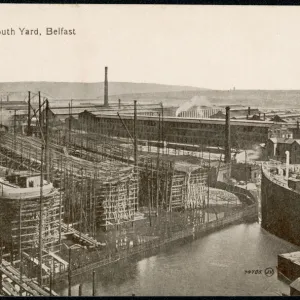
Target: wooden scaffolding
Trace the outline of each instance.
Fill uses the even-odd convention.
[[[27,199],[14,200],[4,199],[5,198],[0,199],[0,227],[5,229],[0,232],[0,237],[5,247],[11,254],[11,261],[18,259],[23,251],[27,252],[36,253],[39,246],[40,214],[40,208],[42,212],[42,230],[41,228],[43,250],[48,251],[56,251],[60,241],[61,223],[61,219],[63,215],[63,209],[59,193],[55,191],[47,195],[43,196],[42,203],[42,208],[40,205],[40,197]]]

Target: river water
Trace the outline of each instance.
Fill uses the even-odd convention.
[[[125,263],[119,263],[101,270],[96,271],[96,296],[128,296],[134,294],[138,296],[216,296],[220,295],[227,296],[241,296],[278,295],[282,292],[289,294],[289,285],[277,279],[277,254],[298,251],[299,247],[295,246],[276,237],[263,230],[258,223],[234,225],[180,246],[175,246],[161,252],[157,255],[137,261],[132,261]],[[92,295],[92,276],[91,271],[89,274],[81,275],[72,286],[72,295],[78,295],[79,283],[82,283],[82,295],[87,296]],[[67,281],[56,284],[55,291],[62,295],[67,295]],[[264,274],[264,270],[270,267],[276,272],[273,276],[268,277]],[[262,270],[262,274],[246,274],[245,270]]]

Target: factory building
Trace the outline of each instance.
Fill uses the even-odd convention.
[[[300,162],[300,139],[282,138],[271,138],[267,141],[265,149],[268,159],[274,159],[283,162],[285,162],[286,158],[286,151],[290,151],[290,163],[293,164],[299,164]]]
[[[152,116],[139,116],[137,122],[137,135],[139,140],[150,141],[157,140],[160,131],[161,140],[170,143],[197,145],[202,145],[218,147],[224,147],[225,133],[225,120],[219,119],[190,119],[169,117],[165,117],[160,122],[158,117]],[[118,137],[129,138],[128,130],[132,135],[134,123],[132,115],[121,115],[122,120],[115,114],[105,114],[85,111],[79,114],[79,121],[82,125],[84,130],[104,134],[111,136]],[[259,144],[265,142],[268,137],[268,130],[272,123],[253,121],[245,121],[231,120],[231,124],[230,137],[233,148],[241,149],[245,147],[252,147],[253,144]]]
[[[293,138],[293,131],[288,128],[288,125],[284,124],[273,124],[273,125],[269,127],[268,134],[268,138]]]
[[[233,163],[231,167],[231,177],[237,180],[238,181],[252,182],[254,183],[258,182],[258,181],[260,177],[260,166],[256,164],[235,163],[234,163]]]
[[[225,119],[225,107],[221,105],[215,105],[205,96],[194,96],[193,98],[183,103],[176,111],[176,116],[186,118],[221,118]],[[260,120],[260,111],[256,108],[247,107],[239,105],[232,105],[231,108],[231,118],[237,118],[241,119],[242,118],[247,119],[250,115],[254,115],[258,114]]]

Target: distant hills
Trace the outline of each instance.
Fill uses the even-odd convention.
[[[171,105],[178,106],[196,96],[205,96],[214,105],[237,105],[274,108],[277,107],[300,107],[300,90],[214,90],[189,86],[169,85],[149,83],[113,82],[109,82],[109,101],[116,103],[120,98],[122,102],[131,102],[136,99],[140,103],[157,103],[161,102],[165,105]],[[0,84],[0,95],[3,95],[2,100],[6,101],[6,95],[8,92],[10,101],[17,100],[24,100],[27,96],[27,91],[31,91],[35,95],[39,90],[44,97],[48,97],[50,102],[62,104],[65,101],[54,101],[57,100],[62,100],[78,99],[77,104],[94,103],[102,104],[104,96],[104,82],[94,83],[62,82],[5,82]],[[37,96],[33,99],[37,100]]]
[[[167,105],[179,106],[184,102],[191,99],[195,96],[205,96],[212,105],[236,105],[256,107],[275,108],[300,108],[300,90],[229,90],[219,90],[200,89],[196,90],[187,90],[150,93],[142,93],[124,94],[116,96],[111,96],[109,97],[111,101],[116,102],[118,98],[126,102],[131,101],[134,99],[141,103],[148,102],[146,103],[161,102]]]
[[[27,91],[31,91],[35,93],[39,91],[44,95],[49,97],[49,99],[88,99],[103,98],[104,92],[104,82],[96,83],[61,82],[5,82],[0,84],[0,93],[4,93],[8,92],[11,96],[11,101],[18,97],[21,94],[26,96]],[[148,83],[113,82],[109,82],[109,90],[108,88],[109,95],[136,94],[169,92],[184,91],[195,91],[202,90],[201,88],[186,86],[168,85]]]

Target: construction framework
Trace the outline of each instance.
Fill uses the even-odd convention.
[[[0,232],[0,237],[6,246],[13,251],[13,255],[12,259],[18,251],[15,249],[20,249],[23,251],[31,250],[38,247],[39,241],[39,228],[40,218],[39,214],[40,210],[40,197],[36,198],[13,200],[1,198],[0,203],[0,226],[5,229]],[[42,234],[43,244],[45,249],[53,249],[54,246],[57,245],[60,228],[60,218],[63,214],[63,211],[59,195],[60,194],[55,191],[50,194],[43,196],[42,207],[42,217],[43,221],[42,230]]]
[[[138,199],[137,172],[135,167],[95,153],[84,152],[85,159],[69,155],[64,147],[50,143],[50,147],[48,155],[49,159],[49,179],[60,191],[62,197],[62,201],[65,211],[64,220],[82,232],[88,233],[94,236],[96,232],[96,225],[102,225],[106,228],[110,225],[121,225],[123,222],[134,221],[134,213],[138,208]],[[30,137],[25,137],[8,133],[1,133],[0,159],[3,166],[17,170],[27,169],[32,172],[36,172],[40,170],[41,160],[40,162],[42,141],[38,138]]]
[[[158,212],[160,208],[169,211],[175,210],[203,208],[207,202],[208,182],[208,168],[200,165],[197,167],[192,168],[188,164],[171,161],[159,160],[147,157],[149,158],[141,158],[140,166],[140,183],[141,191],[139,204],[149,208],[149,210]]]

